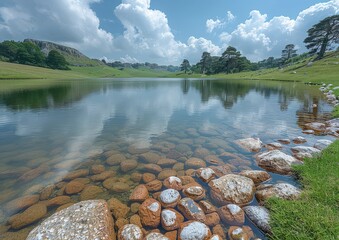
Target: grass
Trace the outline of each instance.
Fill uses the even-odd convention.
[[[271,212],[271,224],[273,232],[271,239],[306,239],[320,239],[333,240],[338,239],[339,235],[339,169],[339,139],[328,148],[322,152],[321,156],[309,159],[305,159],[305,165],[295,167],[295,170],[303,185],[303,191],[300,200],[290,201],[279,199],[269,199],[268,206]]]

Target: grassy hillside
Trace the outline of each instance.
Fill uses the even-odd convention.
[[[148,69],[138,69],[126,68],[121,70],[104,65],[89,67],[77,67],[73,66],[70,71],[53,70],[51,69],[36,67],[26,65],[16,64],[5,62],[0,62],[0,79],[66,79],[89,78],[116,78],[139,77],[168,77],[169,72],[152,71]]]

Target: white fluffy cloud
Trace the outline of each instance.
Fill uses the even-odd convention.
[[[211,33],[214,29],[218,28],[224,25],[224,21],[223,23],[222,21],[218,19],[214,20],[212,19],[208,19],[206,22],[206,24],[207,32]]]
[[[33,1],[19,0],[12,0],[10,6],[6,7],[0,7],[0,31],[1,39],[7,39],[22,40],[25,38],[33,38],[58,42],[76,47],[90,55],[95,56],[111,50],[113,40],[113,36],[99,27],[100,22],[94,11],[90,8],[90,4],[100,0],[86,0],[82,1],[74,0],[63,0],[53,1],[37,0]]]
[[[299,47],[299,52],[304,52],[305,48],[303,42],[307,35],[307,30],[322,19],[330,15],[338,14],[339,10],[339,0],[333,0],[331,1],[317,4],[310,7],[299,13],[298,17],[295,19],[283,16],[274,17],[269,20],[266,14],[262,14],[257,10],[250,11],[250,17],[244,22],[238,25],[234,31],[230,33],[224,32],[219,37],[224,44],[233,46],[240,50],[247,57],[252,60],[260,60],[270,56],[279,57],[283,48],[288,44],[291,43],[295,44],[298,49]]]
[[[232,13],[231,11],[227,11],[227,21],[230,22],[234,20],[235,18],[235,17]]]

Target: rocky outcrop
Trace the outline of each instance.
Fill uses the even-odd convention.
[[[80,202],[58,212],[54,214],[45,220],[37,227],[30,232],[26,240],[36,240],[38,239],[55,240],[61,239],[66,240],[82,239],[87,240],[97,239],[108,240],[115,240],[116,238],[113,226],[115,226],[107,204],[104,200],[91,200]]]

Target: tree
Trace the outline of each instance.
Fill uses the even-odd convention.
[[[318,55],[316,59],[321,59],[324,55],[326,50],[333,44],[339,44],[339,15],[333,15],[322,20],[318,23],[314,25],[307,31],[308,37],[304,41],[311,54],[317,53]]]
[[[212,60],[210,53],[206,52],[203,52],[202,57],[199,63],[200,63],[201,69],[201,71],[203,74],[207,73],[211,72],[210,71]]]
[[[180,66],[181,71],[184,71],[185,75],[186,73],[191,67],[189,61],[186,59],[185,58]]]
[[[228,46],[226,50],[223,53],[221,57],[222,61],[224,65],[224,71],[227,73],[236,72],[235,69],[236,68],[238,67],[237,64],[241,55],[239,51],[237,51],[237,49],[231,46]]]
[[[294,49],[295,47],[295,46],[294,44],[289,44],[284,47],[286,48],[282,50],[282,59],[284,62],[293,57],[296,57],[297,56],[296,51],[298,50]]]
[[[68,70],[68,63],[65,59],[59,52],[55,50],[51,50],[48,55],[46,61],[47,65],[51,68],[53,69]]]

